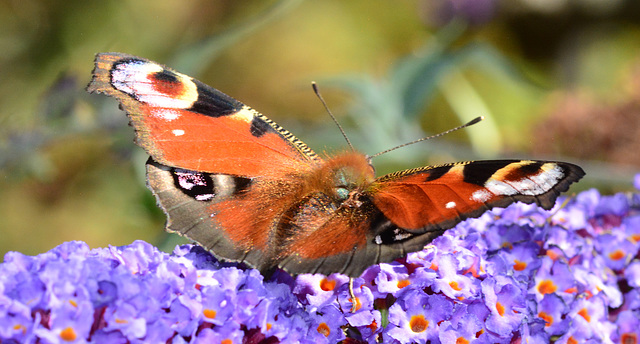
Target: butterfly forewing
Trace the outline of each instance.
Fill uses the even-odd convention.
[[[535,203],[546,209],[550,209],[560,193],[567,190],[570,184],[580,179],[585,174],[581,168],[572,164],[559,162],[537,161],[497,160],[466,162],[414,169],[395,173],[379,178],[372,186],[372,198],[375,205],[391,222],[404,229],[417,232],[433,229],[450,228],[466,218],[479,216],[485,211],[493,207],[504,207],[514,202]]]
[[[281,176],[292,171],[310,170],[313,161],[319,160],[315,153],[299,140],[269,119],[231,97],[200,82],[156,63],[141,58],[119,53],[105,53],[96,55],[94,76],[88,87],[88,91],[108,94],[119,100],[123,109],[127,112],[137,134],[137,141],[157,162],[169,166],[204,172],[252,177],[262,177]]]

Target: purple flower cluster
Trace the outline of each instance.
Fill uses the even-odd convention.
[[[342,341],[353,343],[549,343],[639,343],[640,329],[640,194],[603,196],[594,190],[581,193],[548,212],[531,205],[515,204],[505,209],[494,209],[477,219],[469,220],[448,231],[423,250],[394,263],[372,266],[353,282],[355,300],[350,295],[347,276],[336,274],[327,276],[304,274],[294,278],[280,270],[266,281],[256,270],[218,261],[200,247],[188,245],[177,247],[171,256],[146,243],[136,242],[127,246],[91,250],[83,242],[70,242],[35,257],[9,252],[0,266],[0,343],[336,343]],[[640,175],[635,181],[640,188]]]

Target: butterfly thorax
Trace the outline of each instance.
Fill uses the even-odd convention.
[[[375,179],[374,170],[372,166],[365,155],[357,152],[347,152],[342,154],[339,154],[326,161],[313,172],[313,177],[309,179],[308,187],[310,192],[321,192],[327,195],[342,205],[350,207],[354,206],[357,199]]]
[[[368,185],[375,179],[373,168],[363,154],[352,152],[348,152],[336,156],[320,163],[310,172],[299,179],[306,181],[293,199],[299,200],[290,204],[278,227],[289,235],[293,233],[310,232],[323,229],[338,217],[359,207],[363,204],[364,193]]]
[[[339,247],[339,243],[348,243],[353,246],[365,245],[366,237],[356,235],[360,229],[357,224],[365,222],[365,217],[370,216],[372,203],[368,198],[366,191],[375,179],[373,167],[369,163],[365,155],[355,152],[347,152],[333,157],[320,163],[310,172],[301,178],[306,182],[294,199],[299,201],[290,204],[276,227],[278,233],[275,246],[280,249],[276,257],[283,257],[296,250],[295,243],[313,238],[319,235],[337,244],[335,247],[318,246],[319,253]],[[357,237],[356,242],[340,239],[344,235]]]

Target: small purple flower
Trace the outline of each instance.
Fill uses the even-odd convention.
[[[511,224],[512,225],[501,225],[496,227],[492,230],[485,233],[488,242],[489,250],[497,250],[503,248],[512,248],[513,243],[530,241],[532,237],[532,233],[527,226],[519,226]]]
[[[470,343],[475,341],[479,332],[481,332],[484,328],[483,323],[475,314],[464,312],[462,317],[461,317],[455,321],[445,321],[440,325],[439,340],[444,344]]]
[[[574,230],[567,229],[560,226],[549,226],[544,243],[544,248],[550,250],[556,250],[556,252],[561,253],[561,256],[567,259],[574,257],[584,250],[584,245],[588,245],[588,243],[582,241]]]
[[[441,322],[448,319],[451,315],[453,308],[453,303],[445,297],[441,295],[430,295],[423,292],[422,290],[408,287],[399,300],[389,308],[389,325],[386,329],[385,335],[402,343],[426,342],[428,340],[433,340],[437,341]]]
[[[568,308],[565,302],[558,296],[554,294],[546,294],[542,300],[537,305],[537,309],[535,315],[544,322],[544,330],[551,335],[558,335],[564,333],[568,325],[570,325],[570,318],[564,318],[564,315],[568,313]]]
[[[574,294],[577,292],[576,283],[569,267],[566,263],[560,260],[555,261],[545,255],[542,259],[541,266],[534,278],[535,285],[528,291],[533,294],[538,301],[542,300],[546,294],[555,294],[562,297],[565,300],[570,300],[574,298]]]
[[[333,274],[326,276],[319,274],[302,274],[297,277],[295,286],[293,291],[304,304],[311,305],[312,309],[321,307],[328,303],[331,303],[335,301],[337,297],[336,293],[339,287],[348,283],[349,278],[347,276],[339,274]]]
[[[473,25],[480,25],[490,21],[496,12],[497,4],[497,0],[438,0],[426,2],[423,6],[423,16],[428,24],[436,26],[443,26],[447,23],[455,19],[462,20]]]
[[[511,278],[504,276],[497,276],[494,278],[488,278],[482,281],[482,289],[485,299],[485,304],[491,313],[486,322],[486,328],[502,337],[509,337],[513,331],[517,329],[524,318],[525,314],[526,304],[525,295],[518,282]]]
[[[159,265],[162,260],[166,258],[166,254],[162,253],[156,248],[142,241],[135,241],[130,245],[118,248],[120,247],[109,246],[109,252],[112,256],[112,259],[116,259],[121,265],[127,267],[133,274],[143,274],[155,269]]]
[[[379,298],[383,298],[390,294],[394,296],[405,287],[412,283],[409,279],[409,274],[406,266],[398,263],[393,263],[391,264],[379,264],[368,269],[363,273],[363,277],[368,283],[375,297]]]
[[[202,320],[205,322],[221,326],[227,323],[233,315],[235,308],[235,294],[231,291],[227,289],[223,289],[217,285],[207,286],[202,288]]]
[[[607,196],[602,196],[596,207],[594,211],[596,216],[617,216],[621,217],[628,213],[630,204],[628,197],[624,194],[620,193],[615,195]]]
[[[434,281],[432,287],[435,292],[440,292],[448,297],[452,299],[474,299],[477,295],[479,287],[479,280],[459,273],[463,270],[458,268],[459,263],[454,255],[450,254],[445,254],[438,257],[437,261],[438,267],[438,277]]]
[[[324,307],[318,310],[312,326],[310,326],[308,336],[313,342],[320,343],[324,342],[327,343],[336,343],[346,338],[341,328],[347,324],[346,320],[343,314],[336,306],[331,304]]]
[[[46,327],[40,327],[35,330],[35,334],[39,337],[52,342],[60,342],[60,340],[73,343],[82,343],[89,335],[93,322],[93,308],[90,302],[84,301],[79,304],[69,303],[65,302],[52,309],[49,320]]]
[[[530,278],[531,274],[535,272],[540,267],[541,262],[538,256],[541,247],[536,243],[532,242],[516,243],[511,250],[504,250],[499,252],[497,256],[503,257],[506,261],[508,265],[505,269],[511,268],[515,277]]]
[[[244,332],[240,329],[240,325],[231,321],[230,323],[226,324],[223,326],[217,326],[213,328],[205,328],[197,334],[196,338],[198,339],[198,342],[207,343],[218,343],[239,344],[243,343]]]
[[[590,297],[602,293],[607,297],[609,307],[619,307],[623,301],[623,297],[618,285],[618,280],[611,270],[607,269],[604,262],[604,258],[598,256],[590,261],[584,261],[582,265],[575,265],[572,267],[573,271],[573,275],[578,287],[576,291],[584,294]]]
[[[8,298],[0,296],[0,338],[10,340],[14,340],[18,342],[33,342],[35,337],[34,331],[38,326],[41,320],[40,313],[35,313],[35,316],[32,317],[30,309],[22,303],[13,301]]]
[[[238,291],[236,295],[236,308],[234,314],[233,321],[243,324],[247,324],[247,328],[258,328],[264,331],[267,327],[267,319],[269,302],[263,298],[257,290],[244,289]]]
[[[632,289],[632,290],[625,294],[625,299],[623,304],[621,308],[623,309],[636,310],[636,311],[640,310],[640,289],[636,288],[637,289]]]
[[[625,238],[620,238],[617,236],[610,233],[604,233],[598,236],[596,243],[596,248],[605,260],[607,267],[616,271],[621,270],[627,265],[637,252],[637,246]]]
[[[170,306],[168,312],[165,316],[167,318],[172,322],[171,328],[178,334],[185,337],[189,337],[195,334],[198,324],[198,318],[197,318],[199,306],[196,301],[182,295],[176,297]]]
[[[588,341],[592,340],[591,333],[588,328],[585,328],[584,323],[579,323],[568,327],[567,331],[554,342],[554,344],[564,344],[587,343],[600,343],[596,341]]]
[[[364,279],[359,278],[354,280],[353,285],[353,289],[355,300],[352,299],[347,285],[343,285],[338,292],[338,304],[345,315],[346,320],[351,326],[358,327],[370,325],[375,319],[373,304],[374,299],[372,291],[364,283]],[[352,312],[354,304],[355,304],[355,312]]]
[[[630,287],[636,288],[640,288],[640,261],[638,260],[634,260],[625,270],[624,275]]]
[[[612,333],[615,329],[615,325],[607,321],[607,317],[608,313],[605,299],[599,295],[589,299],[585,298],[582,298],[573,303],[572,308],[568,314],[568,316],[572,321],[572,327],[581,328],[585,339],[592,338],[600,341],[609,339]]]
[[[142,339],[146,334],[146,320],[138,315],[138,310],[133,305],[125,303],[116,307],[108,308],[104,314],[104,319],[107,324],[103,331],[110,332],[114,331],[121,332],[126,338],[137,339]]]
[[[612,336],[613,341],[617,343],[638,343],[640,339],[640,311],[625,310],[618,314],[618,318],[616,322],[617,328]]]
[[[522,343],[533,344],[546,344],[550,342],[550,336],[544,331],[545,323],[544,321],[535,321],[535,320],[529,323],[523,323],[519,331],[520,335],[519,339]]]
[[[559,226],[568,230],[574,231],[583,230],[589,226],[588,220],[585,209],[578,204],[574,198],[570,201],[572,204],[572,206],[566,206],[562,208],[557,210],[550,218],[550,222],[552,225]]]

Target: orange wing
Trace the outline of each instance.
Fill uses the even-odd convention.
[[[136,131],[136,142],[152,156],[147,163],[148,185],[167,217],[166,229],[192,239],[222,258],[246,262],[265,271],[273,266],[273,252],[277,247],[276,229],[283,214],[293,202],[300,187],[300,178],[323,162],[315,153],[290,133],[266,117],[236,100],[198,81],[149,60],[120,53],[105,53],[96,55],[93,79],[87,87],[88,91],[107,94],[117,99]]]
[[[424,232],[433,230],[450,228],[466,218],[479,216],[488,209],[495,207],[504,207],[514,202],[535,203],[546,209],[550,209],[554,204],[556,197],[584,175],[584,171],[576,165],[560,162],[504,160],[480,161],[458,163],[432,167],[425,167],[393,173],[379,178],[372,184],[370,192],[375,205],[390,221],[399,227],[411,232]]]
[[[164,165],[202,172],[229,174],[250,177],[278,177],[290,172],[309,170],[314,162],[320,160],[312,150],[290,133],[266,117],[231,97],[198,81],[149,60],[120,53],[105,53],[96,55],[94,75],[87,91],[107,94],[119,100],[122,108],[126,111],[137,134],[137,142],[158,162]]]

